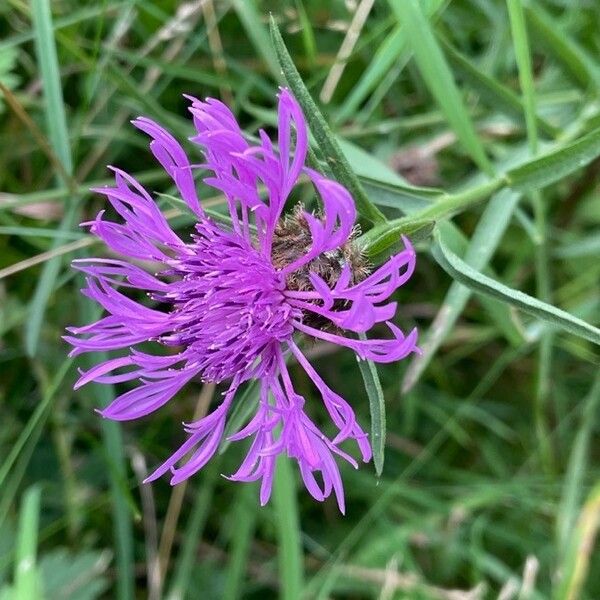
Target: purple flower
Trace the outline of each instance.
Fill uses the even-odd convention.
[[[308,144],[306,123],[297,102],[286,89],[279,94],[277,152],[266,132],[260,131],[260,145],[249,145],[230,110],[218,100],[189,98],[197,135],[191,140],[203,147],[206,163],[192,166],[180,144],[162,127],[143,116],[132,123],[151,138],[150,148],[197,219],[193,234],[185,242],[172,230],[145,188],[132,176],[114,167],[115,186],[94,190],[106,196],[122,222],[105,221],[103,210],[88,226],[115,254],[163,265],[154,276],[126,259],[106,258],[76,260],[74,266],[88,275],[83,293],[101,305],[108,315],[87,326],[68,328],[73,357],[84,352],[121,350],[122,354],[81,373],[75,389],[91,381],[107,384],[135,381],[137,386],[121,395],[100,413],[103,417],[123,421],[141,418],[161,408],[195,377],[205,382],[229,382],[220,404],[209,416],[185,425],[188,440],[148,478],[149,482],[170,471],[173,485],[193,475],[209,461],[220,445],[236,392],[245,381],[258,380],[261,392],[257,412],[230,440],[252,439],[248,454],[230,480],[261,481],[260,500],[264,505],[270,497],[276,458],[283,452],[297,461],[306,489],[320,502],[334,492],[340,509],[344,513],[343,487],[336,458],[341,457],[357,468],[357,462],[339,446],[348,439],[355,440],[364,462],[371,460],[371,446],[350,405],[323,382],[300,348],[298,333],[352,349],[361,358],[384,363],[399,360],[418,350],[416,329],[406,336],[391,322],[397,305],[387,299],[413,274],[416,253],[405,238],[405,249],[375,270],[370,269],[354,242],[356,210],[347,189],[304,165]],[[337,432],[333,438],[325,435],[307,414],[304,398],[295,391],[285,359],[292,357],[302,366],[322,397],[323,404]],[[227,200],[232,227],[220,226],[202,210],[192,172],[199,167],[211,173],[203,182],[221,191]],[[298,206],[284,215],[284,206],[302,175],[311,181],[322,207],[315,215]],[[355,334],[365,332],[384,321],[392,334],[380,339],[359,340]],[[124,295],[123,288],[145,290],[155,305],[149,307]],[[162,353],[148,354],[135,346],[151,341]]]

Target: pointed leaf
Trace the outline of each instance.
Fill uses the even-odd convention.
[[[519,191],[531,191],[544,187],[562,179],[577,170],[587,165],[600,155],[600,127],[588,134],[561,148],[507,171],[505,176],[510,187]]]
[[[302,108],[310,128],[331,170],[340,183],[346,187],[354,198],[358,212],[365,218],[374,223],[385,222],[385,217],[367,196],[357,176],[352,170],[347,160],[335,138],[328,124],[312,98],[300,76],[293,62],[273,17],[271,17],[270,24],[272,42],[287,83]]]
[[[369,401],[371,421],[371,443],[373,454],[373,461],[377,475],[381,476],[383,470],[386,434],[386,410],[382,387],[378,375],[375,364],[369,360],[362,360],[357,357],[357,360]],[[365,334],[359,334],[360,339],[367,340]]]
[[[442,240],[440,234],[435,232],[435,243],[432,249],[433,254],[438,263],[456,280],[477,292],[491,296],[519,308],[525,312],[545,321],[572,334],[588,340],[595,344],[600,345],[600,329],[576,317],[565,311],[505,285],[491,278],[484,275],[471,267],[448,249]]]

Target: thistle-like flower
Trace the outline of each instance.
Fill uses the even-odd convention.
[[[340,509],[344,513],[344,493],[336,456],[357,467],[356,461],[339,445],[354,439],[365,463],[372,457],[369,442],[350,405],[327,385],[302,352],[298,341],[304,335],[352,349],[358,357],[384,363],[399,360],[416,351],[416,329],[405,336],[392,322],[397,303],[388,301],[395,290],[409,279],[415,267],[415,251],[405,238],[405,249],[376,269],[370,269],[354,242],[356,213],[353,199],[344,187],[304,165],[308,144],[305,118],[292,95],[286,89],[279,93],[277,151],[268,135],[260,130],[260,145],[249,144],[230,110],[218,100],[188,98],[197,134],[191,140],[204,148],[205,164],[192,166],[176,138],[158,124],[142,116],[132,123],[151,138],[150,149],[175,184],[184,202],[198,219],[190,239],[183,240],[171,228],[146,189],[134,177],[114,167],[115,186],[93,190],[106,196],[122,222],[105,221],[103,210],[88,226],[116,255],[163,265],[155,276],[127,260],[108,258],[75,260],[74,266],[88,275],[83,293],[101,305],[108,314],[88,326],[70,328],[66,340],[75,347],[70,354],[118,350],[122,353],[82,373],[75,387],[91,382],[110,384],[136,381],[136,385],[99,412],[103,417],[121,421],[138,419],[160,409],[193,379],[228,385],[219,405],[203,419],[184,425],[188,440],[145,480],[149,482],[170,471],[172,485],[185,480],[207,464],[220,445],[237,390],[246,382],[257,379],[260,390],[258,407],[252,419],[227,439],[253,438],[244,461],[230,479],[237,481],[261,480],[260,504],[269,500],[277,455],[284,454],[296,460],[307,491],[320,502],[334,492]],[[295,390],[286,361],[294,358],[311,379],[337,432],[333,437],[324,434],[307,413],[304,398]],[[198,167],[210,172],[203,182],[223,192],[227,202],[232,226],[221,226],[207,215],[198,199],[193,173]],[[313,185],[322,206],[316,215],[298,207],[284,214],[285,202],[303,174]],[[356,333],[365,332],[384,321],[390,333],[382,339],[357,339]],[[142,304],[122,293],[127,288],[146,291],[151,300]],[[135,347],[152,341],[158,352],[152,355]]]

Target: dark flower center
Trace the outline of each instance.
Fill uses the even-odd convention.
[[[321,277],[331,289],[337,283],[345,266],[349,265],[351,273],[350,285],[358,283],[366,278],[370,271],[370,265],[354,241],[356,231],[343,245],[331,251],[324,252],[286,277],[286,288],[295,291],[310,291],[314,288],[309,278],[310,273],[315,273]],[[293,212],[285,216],[278,224],[275,229],[272,242],[272,263],[276,269],[282,269],[307,253],[313,244],[310,229],[303,213],[304,207],[300,204],[295,207]],[[311,312],[305,311],[303,316],[304,323],[322,329],[332,325],[327,319]],[[343,309],[346,303],[340,300],[334,303],[334,308],[338,310]]]

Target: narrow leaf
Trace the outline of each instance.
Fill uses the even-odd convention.
[[[600,523],[600,483],[596,483],[592,489],[580,513],[576,527],[565,555],[565,561],[560,570],[561,580],[553,596],[557,600],[577,600],[585,596],[583,589],[590,565],[590,560],[594,554],[593,550]]]
[[[41,597],[40,583],[36,566],[36,559],[38,540],[38,531],[41,497],[41,489],[36,486],[28,489],[24,496],[19,521],[19,529],[16,549],[15,566],[15,585],[14,600],[30,600]]]
[[[221,471],[221,463],[220,458],[216,456],[203,471],[201,481],[194,493],[190,513],[183,532],[183,537],[176,565],[174,570],[172,587],[165,596],[167,600],[183,600],[186,596],[187,591],[191,589],[191,583],[194,573],[194,568],[197,563],[197,550],[211,509],[215,485]]]
[[[524,109],[529,146],[532,154],[537,154],[537,132],[535,91],[530,52],[523,8],[520,0],[507,0],[509,16],[521,89],[523,94]]]
[[[46,124],[51,144],[64,170],[68,175],[72,175],[73,167],[62,90],[61,75],[56,51],[50,4],[49,0],[32,0],[32,12],[36,54],[44,92]],[[62,261],[61,257],[56,257],[46,262],[37,283],[30,309],[30,318],[26,324],[25,339],[28,355],[33,356],[36,352],[47,304],[50,298]],[[59,228],[63,232],[71,229],[76,220],[76,199],[72,197]],[[54,248],[60,244],[58,237],[54,243]]]
[[[365,218],[374,223],[385,222],[385,217],[367,196],[357,176],[352,170],[346,158],[340,148],[329,126],[304,84],[291,58],[275,22],[271,16],[270,25],[272,42],[287,82],[303,110],[305,116],[317,143],[334,175],[351,193],[355,201],[358,212]]]
[[[433,254],[438,263],[456,280],[477,292],[491,296],[516,307],[533,316],[543,320],[554,326],[599,345],[600,345],[600,329],[597,328],[565,311],[498,282],[474,269],[449,250],[443,242],[440,235],[435,233],[435,243],[432,249]]]
[[[281,76],[278,64],[272,53],[269,41],[269,37],[261,19],[261,13],[257,8],[254,0],[232,0],[232,4],[249,38],[257,53],[263,60],[268,67],[275,80],[279,81]]]
[[[567,550],[574,528],[583,490],[585,485],[585,477],[589,467],[590,458],[589,453],[590,442],[595,424],[600,404],[600,371],[599,371],[586,398],[582,400],[583,410],[581,414],[580,423],[575,436],[564,481],[563,491],[557,518],[557,533],[558,547],[563,554],[563,558],[567,558]]]
[[[257,514],[260,507],[256,501],[257,489],[256,485],[247,484],[239,487],[237,494],[237,500],[230,513],[231,538],[229,550],[229,560],[224,579],[225,585],[221,596],[222,600],[235,600],[242,597],[244,586],[244,577],[246,573],[250,556],[251,545],[255,529]]]
[[[360,242],[370,255],[375,255],[385,251],[398,242],[401,235],[407,235],[424,227],[428,227],[430,222],[447,218],[463,210],[480,202],[489,196],[505,183],[503,178],[497,178],[455,194],[442,196],[442,198],[426,207],[405,217],[389,221],[384,224],[375,226],[360,238]]]
[[[300,526],[294,476],[289,457],[285,455],[280,455],[277,460],[273,491],[278,537],[278,558],[281,587],[279,597],[283,600],[297,600],[301,595],[303,576],[303,558],[300,534]]]
[[[385,443],[386,437],[386,410],[383,392],[375,364],[369,360],[362,360],[357,357],[357,360],[369,401],[371,424],[371,443],[373,454],[373,461],[377,475],[381,476],[384,464]],[[359,334],[361,339],[366,340],[365,334]]]
[[[587,165],[600,155],[600,128],[597,128],[579,139],[561,148],[507,171],[505,176],[509,186],[516,190],[523,191],[531,191],[544,187],[562,179],[577,170]]]

